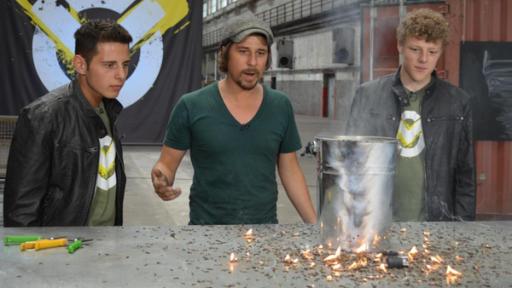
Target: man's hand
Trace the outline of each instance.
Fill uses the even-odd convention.
[[[154,168],[151,173],[152,182],[154,187],[155,193],[163,200],[167,201],[172,200],[178,197],[181,193],[181,188],[173,188],[171,184],[168,179],[168,177],[164,175],[160,169]]]

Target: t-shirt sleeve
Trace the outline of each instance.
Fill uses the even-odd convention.
[[[302,147],[300,138],[296,124],[293,109],[288,99],[286,99],[286,106],[288,122],[287,128],[284,135],[282,143],[281,142],[279,153],[288,153],[293,152],[298,150]]]
[[[191,139],[190,130],[189,112],[185,102],[182,97],[177,103],[172,112],[168,123],[167,128],[164,144],[169,147],[180,150],[186,150],[190,148],[190,143]]]

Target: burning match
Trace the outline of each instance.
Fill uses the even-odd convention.
[[[288,265],[293,265],[298,263],[299,261],[299,259],[297,258],[292,259],[290,255],[288,254],[287,254],[284,259],[284,263]]]
[[[229,258],[229,262],[231,263],[235,263],[238,262],[238,259],[234,253],[231,253]]]
[[[414,258],[417,256],[418,252],[417,248],[415,247],[417,246],[413,246],[409,252],[408,253],[408,258],[409,262],[413,262]]]
[[[255,236],[253,234],[253,230],[252,228],[250,229],[245,233],[243,237],[246,241],[250,243],[251,242],[255,240]]]
[[[446,278],[446,282],[448,285],[455,284],[459,281],[459,279],[462,275],[462,273],[452,268],[448,264],[447,269],[445,274]]]
[[[309,250],[305,250],[301,251],[301,254],[304,259],[309,260],[314,260],[314,256],[312,252],[308,249]]]

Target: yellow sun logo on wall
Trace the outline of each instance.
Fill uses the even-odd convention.
[[[23,10],[29,17],[36,28],[33,35],[32,52],[35,67],[39,77],[48,90],[52,90],[69,82],[68,74],[73,70],[71,61],[74,56],[74,33],[86,19],[80,17],[80,12],[91,9],[103,9],[112,11],[118,15],[117,22],[123,26],[131,35],[134,40],[130,48],[132,55],[139,52],[139,57],[137,66],[125,84],[118,100],[126,107],[134,103],[151,88],[159,73],[163,58],[163,34],[169,29],[179,24],[174,33],[178,33],[191,23],[183,20],[190,12],[189,5],[186,0],[144,0],[140,1],[128,0],[74,0],[60,1],[38,0],[32,4],[27,0],[16,0]]]

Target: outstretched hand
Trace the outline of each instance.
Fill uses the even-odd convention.
[[[151,175],[153,186],[156,194],[163,200],[167,201],[172,200],[178,197],[181,193],[181,188],[174,188],[168,179],[168,177],[163,174],[161,170],[156,168],[152,170]]]

